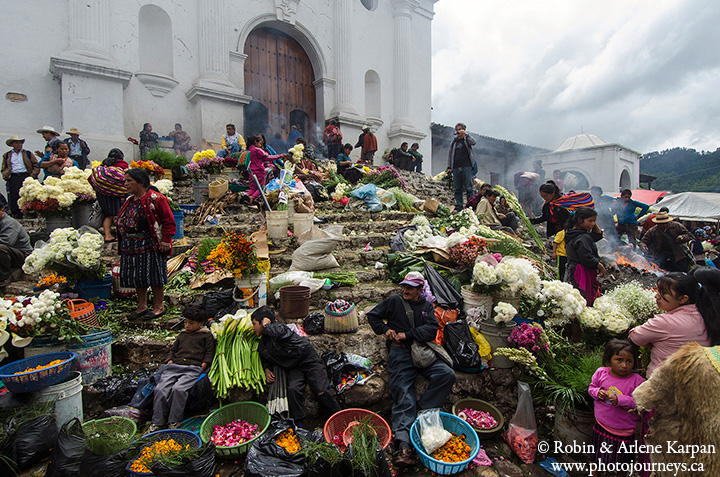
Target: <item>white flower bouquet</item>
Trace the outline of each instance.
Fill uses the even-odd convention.
[[[26,178],[19,192],[18,204],[24,212],[34,211],[44,216],[66,216],[71,214],[70,208],[77,202],[89,203],[95,200],[95,192],[88,180],[91,170],[81,170],[75,167],[71,167],[66,169],[62,177],[48,177],[42,184],[36,179]]]
[[[521,299],[520,308],[521,315],[526,318],[544,320],[548,325],[556,327],[563,326],[572,319],[580,316],[586,308],[586,302],[578,290],[568,283],[555,280],[551,281],[540,281],[540,291],[534,295],[523,295]]]
[[[494,319],[496,323],[501,324],[509,323],[517,314],[517,309],[509,303],[501,302],[494,307],[494,311],[495,315]]]
[[[611,299],[620,306],[624,308],[629,316],[632,320],[634,325],[638,325],[644,323],[655,315],[662,312],[658,307],[655,298],[655,293],[652,289],[644,288],[639,282],[633,281],[618,286],[608,292],[605,296]]]
[[[57,229],[53,231],[47,243],[39,242],[32,253],[26,258],[23,267],[23,271],[28,274],[37,273],[43,270],[51,270],[71,280],[90,279],[99,279],[105,275],[105,266],[101,259],[102,248],[104,241],[102,235],[87,226],[80,229],[66,228]]]

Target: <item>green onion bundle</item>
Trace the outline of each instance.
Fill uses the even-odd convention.
[[[336,282],[340,286],[356,286],[359,282],[355,274],[350,272],[313,272],[313,278],[320,279],[330,279],[332,282]]]
[[[229,316],[222,324],[213,324],[212,331],[217,335],[217,343],[215,356],[209,372],[209,377],[214,384],[216,395],[221,399],[227,398],[230,389],[239,387],[259,393],[264,392],[265,375],[258,352],[259,337],[254,334],[251,320],[249,314],[242,317]]]
[[[413,206],[414,202],[418,200],[415,196],[404,191],[399,187],[393,187],[388,190],[394,194],[399,210],[405,212],[419,213],[420,211]]]

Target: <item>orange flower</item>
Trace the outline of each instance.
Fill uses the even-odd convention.
[[[465,442],[466,435],[462,435],[459,437],[453,433],[453,437],[445,444],[433,453],[432,457],[440,461],[452,463],[461,462],[470,458],[471,447]]]
[[[293,454],[299,451],[300,447],[298,439],[296,435],[292,429],[288,427],[288,429],[282,432],[276,439],[276,444],[282,447],[290,453]]]

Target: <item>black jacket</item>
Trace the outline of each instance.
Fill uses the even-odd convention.
[[[545,202],[542,209],[542,215],[539,217],[530,219],[531,223],[536,224],[544,222],[547,222],[546,230],[548,238],[554,235],[560,230],[564,229],[570,217],[570,212],[566,209],[555,205],[551,206],[549,202]]]
[[[412,343],[411,339],[421,342],[434,341],[439,327],[434,311],[434,306],[423,297],[415,302],[408,302],[415,315],[416,322],[421,323],[419,327],[413,327],[408,318],[403,303],[402,295],[393,295],[379,304],[367,314],[367,319],[374,332],[379,335],[385,334],[389,328],[399,333],[403,332],[408,336],[407,347]]]
[[[579,229],[573,228],[566,230],[565,236],[565,246],[568,263],[567,268],[569,270],[578,264],[582,264],[585,268],[592,269],[597,269],[599,263],[599,259],[597,247],[595,243],[603,238],[603,233],[587,232]]]
[[[260,341],[258,347],[258,352],[265,368],[270,368],[269,364],[276,364],[286,369],[294,367],[308,357],[314,350],[308,338],[299,336],[284,324],[276,322],[265,325],[265,332]]]

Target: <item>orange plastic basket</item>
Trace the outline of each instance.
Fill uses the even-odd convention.
[[[334,436],[338,435],[342,438],[345,431],[353,421],[361,421],[369,417],[370,419],[370,424],[376,431],[379,441],[383,448],[383,450],[387,448],[391,442],[392,436],[392,432],[388,423],[379,415],[368,410],[356,408],[352,408],[337,412],[328,419],[323,428],[323,433],[325,440],[329,443],[333,443]]]
[[[71,300],[67,299],[62,301],[67,307],[69,309],[71,318],[72,318],[92,328],[99,328],[99,325],[94,304],[82,299],[75,299]]]

